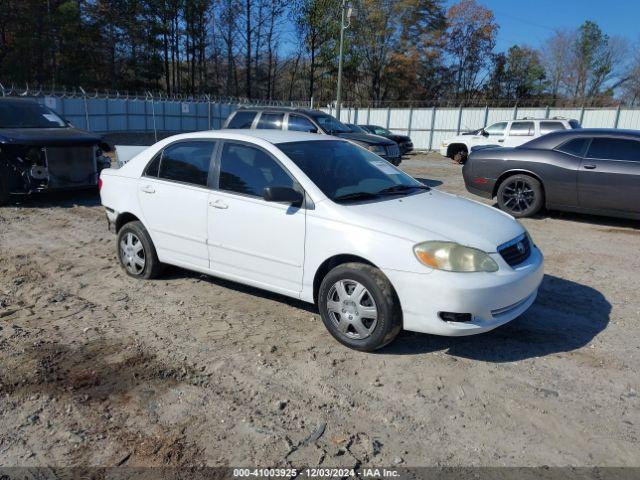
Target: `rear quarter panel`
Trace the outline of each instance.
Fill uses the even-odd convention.
[[[539,178],[543,185],[547,206],[562,205],[572,206],[577,205],[577,174],[580,163],[580,158],[552,150],[544,150],[519,148],[517,149],[506,149],[502,152],[495,150],[479,153],[473,159],[473,173],[475,177],[481,176],[492,179],[495,183],[494,194],[499,186],[499,182],[511,173],[527,173]]]

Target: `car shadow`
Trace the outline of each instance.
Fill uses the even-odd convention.
[[[640,229],[640,220],[636,219],[631,219],[603,216],[599,216],[587,214],[579,213],[556,211],[548,211],[543,213],[541,218],[545,215],[551,218],[562,220],[567,220],[592,224],[601,226],[610,227],[627,228]]]
[[[92,207],[102,205],[96,188],[90,189],[75,190],[48,192],[48,191],[30,194],[31,195],[11,195],[6,207],[29,208],[49,208],[53,207],[64,208],[71,208],[77,206],[81,206]]]
[[[161,276],[157,278],[162,281],[188,278],[201,280],[210,284],[229,289],[249,295],[279,302],[315,314],[319,314],[317,307],[313,304],[287,296],[228,280],[184,269],[174,266],[167,265]]]
[[[417,180],[425,185],[433,188],[439,186],[443,184],[443,182],[438,180],[424,178],[418,177],[413,177]]]
[[[402,355],[412,355],[443,351],[452,356],[496,363],[511,362],[575,350],[588,344],[608,325],[611,305],[599,291],[581,284],[549,275],[545,275],[536,302],[525,314],[507,324],[487,333],[465,337],[446,337],[408,332],[404,332],[390,345],[378,351],[379,354]]]

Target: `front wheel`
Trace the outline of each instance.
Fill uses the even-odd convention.
[[[500,185],[497,192],[497,199],[499,208],[517,218],[528,217],[534,215],[540,211],[544,204],[544,195],[541,183],[536,179],[531,176],[522,174],[507,177]]]
[[[318,294],[318,306],[323,322],[331,334],[341,343],[356,350],[371,351],[378,349],[393,341],[401,329],[402,323],[400,306],[395,293],[389,281],[377,268],[362,263],[348,263],[339,266],[330,271],[323,280]]]

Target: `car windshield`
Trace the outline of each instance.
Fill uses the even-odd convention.
[[[44,106],[34,102],[28,102],[0,102],[0,128],[60,128],[68,126],[63,119],[51,110]]]
[[[319,124],[324,131],[328,133],[348,133],[352,130],[332,116],[324,114],[320,114],[315,116],[314,117],[315,121]]]
[[[277,145],[318,187],[328,197],[337,202],[362,200],[414,193],[428,188],[380,157],[347,141],[335,140],[311,141],[283,143]]]

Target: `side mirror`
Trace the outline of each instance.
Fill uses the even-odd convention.
[[[302,205],[303,199],[302,193],[290,187],[266,187],[263,191],[263,200],[270,202],[286,203],[298,206]]]
[[[489,137],[489,133],[485,130],[483,128],[480,133],[481,133],[481,135],[485,137]]]

